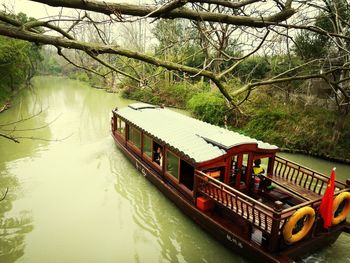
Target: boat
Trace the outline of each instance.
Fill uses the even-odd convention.
[[[276,155],[279,151],[279,147],[249,137],[184,115],[163,107],[144,103],[134,103],[122,108],[112,110],[111,127],[112,135],[117,145],[131,161],[144,177],[150,181],[182,211],[223,244],[239,254],[254,262],[292,262],[299,260],[312,252],[335,242],[341,233],[349,233],[350,228],[346,218],[350,210],[350,179],[345,183],[335,180],[332,225],[328,228],[323,227],[324,222],[319,211],[322,198],[329,184],[329,177]]]

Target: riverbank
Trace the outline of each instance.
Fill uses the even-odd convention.
[[[311,155],[319,158],[346,163],[349,163],[350,155],[349,149],[350,145],[350,120],[349,116],[341,116],[336,110],[312,104],[308,105],[302,100],[286,103],[282,100],[264,93],[254,94],[251,100],[244,105],[244,110],[248,113],[249,119],[240,128],[244,133],[255,138],[275,144],[286,151],[291,152],[296,152]]]
[[[218,92],[212,91],[206,86],[198,87],[198,83],[192,88],[187,84],[188,93],[186,93],[183,86],[177,86],[167,87],[162,93],[158,92],[152,97],[154,90],[145,88],[141,89],[125,87],[122,93],[123,97],[156,104],[162,104],[180,107],[190,112],[192,116],[215,125],[225,126],[230,129],[244,134],[279,146],[283,152],[301,153],[328,160],[344,163],[350,163],[350,120],[349,116],[340,116],[336,110],[322,105],[308,104],[302,96],[287,100],[278,93],[274,92],[267,88],[251,94],[250,98],[240,107],[244,114],[239,114],[229,109],[223,97]]]
[[[30,84],[25,84],[18,85],[18,87],[11,92],[5,90],[1,90],[0,88],[0,113],[1,113],[11,108],[12,104],[12,102],[17,95],[24,89],[30,87]]]

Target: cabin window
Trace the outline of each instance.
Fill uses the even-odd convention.
[[[260,174],[264,174],[266,173],[268,164],[269,158],[256,158],[253,162],[253,174],[255,175]]]
[[[117,126],[117,132],[122,135],[124,136],[125,132],[125,122],[119,118],[118,117]]]
[[[166,169],[169,174],[170,174],[177,179],[179,178],[179,158],[175,155],[169,151],[167,151]]]
[[[137,148],[141,148],[141,132],[139,130],[132,126],[129,126],[129,129],[128,138]]]
[[[156,163],[157,165],[162,166],[163,164],[163,147],[159,144],[158,143],[153,141],[153,157],[152,161]]]
[[[143,146],[143,150],[144,154],[151,158],[152,158],[152,139],[148,136],[144,134]]]

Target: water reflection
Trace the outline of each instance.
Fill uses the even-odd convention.
[[[8,190],[5,199],[0,202],[0,262],[10,263],[16,261],[24,255],[26,235],[33,230],[33,222],[31,212],[25,209],[14,210],[13,205],[16,200],[21,197],[23,189],[20,184],[21,183],[18,177],[12,173],[13,168],[17,166],[20,160],[39,157],[41,152],[47,147],[50,142],[45,139],[51,139],[51,134],[50,127],[45,124],[49,113],[43,107],[37,94],[31,89],[23,90],[13,102],[13,107],[0,115],[0,126],[2,133],[9,133],[19,139],[19,144],[7,139],[0,137],[0,196]],[[20,139],[23,137],[30,137],[36,139]]]
[[[8,216],[5,214],[12,209],[12,204],[15,198],[14,190],[18,187],[18,183],[14,176],[6,176],[3,169],[0,176],[0,194],[5,192],[6,189],[10,189],[7,194],[4,200],[0,201],[0,262],[14,262],[23,256],[24,252],[25,242],[25,235],[32,231],[33,227],[32,223],[32,219],[30,213],[23,211],[15,217]]]

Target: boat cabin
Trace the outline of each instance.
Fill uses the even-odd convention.
[[[144,160],[172,183],[192,197],[193,190],[195,170],[199,170],[221,182],[248,194],[253,191],[254,184],[252,180],[254,172],[254,160],[262,160],[261,166],[267,175],[272,173],[275,157],[278,147],[251,138],[189,117],[160,107],[142,103],[135,103],[128,107],[114,112],[114,134],[118,138],[140,158]]]

